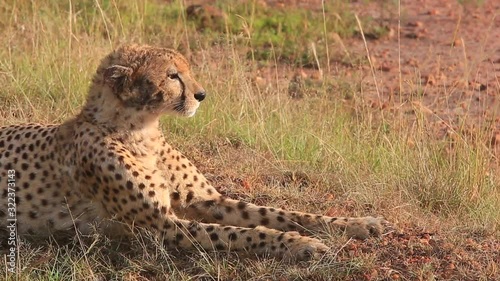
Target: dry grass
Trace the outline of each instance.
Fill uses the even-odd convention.
[[[264,61],[246,54],[257,50],[250,24],[258,19],[258,12],[242,15],[241,30],[236,22],[225,22],[225,32],[197,32],[193,23],[185,18],[182,1],[169,4],[136,0],[118,1],[68,1],[57,4],[20,0],[0,3],[0,81],[0,125],[28,122],[59,123],[77,112],[84,99],[91,76],[100,58],[122,42],[141,42],[181,49],[193,62],[194,72],[211,95],[192,119],[164,118],[163,127],[168,138],[198,165],[221,191],[233,197],[284,208],[333,215],[383,215],[400,230],[377,240],[359,242],[340,237],[323,237],[336,251],[322,260],[303,264],[285,264],[279,260],[239,257],[235,254],[195,252],[187,254],[165,249],[153,239],[141,236],[129,241],[110,241],[105,237],[97,236],[67,241],[26,242],[19,249],[20,258],[17,276],[8,275],[3,267],[0,274],[10,280],[309,280],[370,280],[390,278],[406,280],[452,278],[464,280],[492,280],[500,275],[498,265],[500,189],[500,172],[489,149],[484,145],[489,134],[480,130],[473,138],[458,130],[453,140],[437,141],[431,136],[425,113],[409,119],[395,112],[378,110],[367,105],[364,96],[367,87],[361,78],[339,71],[334,78],[328,71],[330,59],[357,64],[358,59],[339,50],[338,40],[327,38],[311,57],[325,72],[322,78],[299,86],[307,94],[301,100],[289,97],[288,81],[281,79],[293,70],[293,65],[278,62],[282,46],[270,47],[270,57]],[[346,30],[342,36],[351,36],[357,22],[347,14],[337,15]],[[264,84],[259,84],[257,65],[267,65],[270,72]],[[426,257],[428,261],[407,262],[415,256]],[[317,28],[318,35],[325,37],[324,24]],[[296,44],[311,46],[311,42],[303,41]]]

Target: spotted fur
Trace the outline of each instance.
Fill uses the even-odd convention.
[[[119,48],[103,59],[92,81],[86,104],[77,116],[60,125],[48,125],[34,124],[0,127],[0,179],[3,202],[8,195],[6,181],[11,170],[15,170],[18,229],[20,234],[30,233],[49,234],[55,231],[75,228],[84,233],[91,231],[90,224],[111,221],[121,222],[133,229],[145,229],[157,233],[167,245],[183,248],[202,247],[206,249],[247,251],[253,253],[304,259],[327,251],[328,247],[317,239],[304,235],[311,231],[335,228],[346,230],[350,236],[361,238],[380,234],[382,220],[370,217],[356,218],[331,217],[284,210],[242,202],[222,196],[184,155],[170,146],[159,128],[159,116],[168,113],[186,116],[194,115],[200,103],[205,97],[205,91],[192,77],[187,60],[176,51],[148,46],[131,45]],[[0,204],[0,225],[4,227],[6,222],[6,204]]]

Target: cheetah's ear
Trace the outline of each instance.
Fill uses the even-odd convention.
[[[132,73],[133,73],[133,69],[129,67],[118,65],[114,65],[107,68],[104,72],[104,79],[105,83],[111,87],[115,93],[121,93],[126,85],[130,81]]]

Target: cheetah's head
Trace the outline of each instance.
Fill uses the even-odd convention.
[[[120,48],[110,54],[101,62],[94,80],[94,84],[102,84],[109,89],[102,94],[111,94],[113,98],[119,100],[119,105],[156,116],[166,113],[172,113],[183,116],[193,116],[200,104],[205,98],[205,91],[191,76],[188,61],[179,53],[174,50],[143,45],[128,45]]]

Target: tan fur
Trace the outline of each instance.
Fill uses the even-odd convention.
[[[123,222],[134,228],[142,228],[158,233],[167,246],[192,248],[194,243],[206,249],[246,250],[253,253],[304,259],[327,251],[328,247],[317,239],[301,235],[312,231],[333,228],[345,229],[350,236],[361,238],[381,234],[380,218],[338,218],[286,211],[265,206],[258,206],[227,198],[218,193],[190,161],[167,143],[159,128],[159,116],[168,113],[191,117],[204,97],[204,89],[192,78],[187,60],[176,51],[148,46],[131,45],[120,48],[103,59],[93,79],[86,104],[78,116],[60,125],[31,125],[0,127],[0,182],[5,184],[8,170],[16,170],[18,225],[19,233],[50,233],[56,230],[72,229],[76,225],[81,232],[89,232],[89,224],[109,219]],[[0,204],[0,225],[5,226],[6,204]],[[2,201],[7,199],[6,185],[2,183]]]

